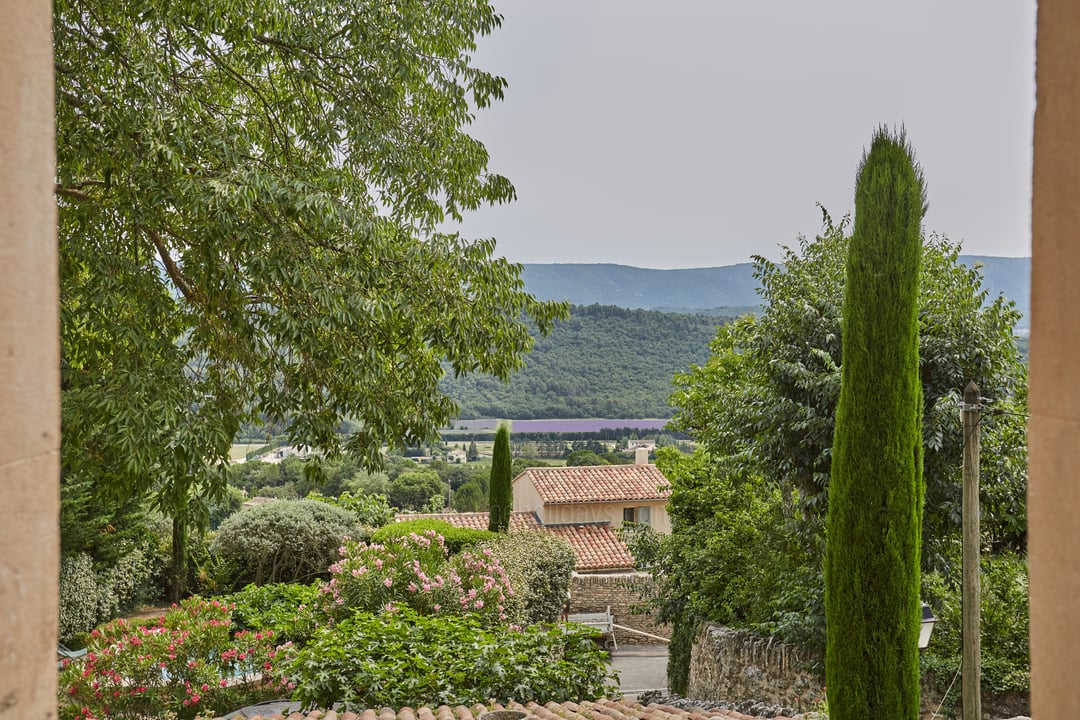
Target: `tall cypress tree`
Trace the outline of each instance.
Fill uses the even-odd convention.
[[[497,431],[494,443],[489,488],[489,530],[497,532],[507,532],[512,505],[512,464],[509,440],[509,430],[505,425],[501,425]]]
[[[918,281],[921,258],[921,221],[926,209],[924,181],[905,135],[879,128],[862,160],[856,181],[855,222],[847,260],[843,311],[841,388],[835,427],[828,506],[825,568],[827,636],[826,669],[830,715],[835,720],[878,718],[917,720],[919,713],[918,635],[920,622],[919,575],[923,499],[920,380],[918,346]]]

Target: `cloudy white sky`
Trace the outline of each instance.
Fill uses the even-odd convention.
[[[611,262],[653,268],[718,266],[748,261],[752,253],[778,258],[778,247],[821,229],[820,202],[837,219],[853,210],[854,175],[863,150],[877,125],[904,125],[928,180],[930,208],[923,227],[962,242],[966,253],[1013,256],[1030,255],[1031,136],[1034,107],[1035,0],[912,0],[902,3],[867,0],[493,0],[504,17],[503,27],[481,42],[476,62],[510,81],[505,101],[481,113],[472,130],[489,147],[492,169],[510,177],[518,190],[518,202],[472,214],[460,229],[467,237],[497,237],[499,253],[516,262]]]

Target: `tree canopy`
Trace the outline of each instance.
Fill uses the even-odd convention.
[[[751,628],[823,651],[825,636],[822,570],[825,516],[840,379],[844,264],[849,240],[846,220],[836,225],[826,214],[822,234],[785,250],[779,263],[755,258],[764,306],[761,316],[747,316],[718,330],[709,361],[677,376],[672,401],[679,409],[673,424],[699,443],[693,457],[659,451],[657,462],[672,485],[672,535],[651,547],[635,548],[635,557],[676,582],[660,583],[659,610],[676,624],[668,682],[684,683],[694,622],[703,619]],[[957,406],[963,386],[974,379],[994,401],[994,411],[983,414],[982,472],[985,543],[995,549],[1024,549],[1026,478],[1026,372],[1012,335],[1018,314],[1006,298],[988,298],[977,269],[958,264],[959,248],[943,237],[925,237],[918,307],[923,426],[923,472],[926,488],[921,557],[924,568],[957,578],[960,556],[960,460],[963,441]]]
[[[532,345],[525,317],[546,331],[565,309],[524,293],[519,267],[494,256],[494,240],[469,241],[436,228],[474,208],[515,198],[510,181],[487,170],[488,152],[464,131],[477,111],[502,97],[506,82],[472,63],[476,37],[496,29],[501,19],[485,0],[332,3],[260,0],[242,4],[152,0],[58,0],[54,9],[61,304],[64,474],[100,478],[118,493],[154,489],[161,505],[176,508],[223,486],[222,474],[206,469],[224,460],[235,431],[243,421],[287,422],[291,442],[340,451],[336,428],[346,418],[356,423],[346,446],[371,466],[380,463],[379,447],[428,440],[455,415],[455,404],[437,388],[445,362],[453,373],[482,372],[506,379]]]
[[[840,389],[844,263],[850,238],[847,219],[835,224],[826,212],[823,232],[813,240],[801,238],[797,249],[786,248],[779,263],[755,256],[755,272],[761,283],[764,310],[760,316],[746,316],[718,330],[708,362],[677,376],[672,403],[680,408],[672,425],[696,438],[731,474],[754,472],[783,490],[790,515],[819,530],[823,522],[831,464],[835,415]],[[986,478],[985,501],[1013,514],[991,522],[996,529],[990,542],[1018,547],[1023,544],[1023,507],[1012,502],[1023,497],[1026,476],[1023,407],[1026,397],[1026,370],[1012,333],[1019,316],[1012,302],[1002,296],[989,298],[977,269],[959,264],[959,246],[940,236],[925,237],[918,308],[926,502],[922,559],[925,567],[946,569],[956,556],[960,516],[960,459],[963,442],[956,413],[964,385],[973,379],[1001,411],[985,417],[984,461],[999,470]]]

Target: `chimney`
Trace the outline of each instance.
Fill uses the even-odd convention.
[[[649,449],[644,447],[639,447],[635,449],[635,464],[640,465],[649,465]]]

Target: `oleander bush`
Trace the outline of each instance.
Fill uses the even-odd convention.
[[[507,613],[513,623],[524,625],[555,621],[559,616],[569,592],[569,586],[576,559],[573,549],[566,540],[544,531],[518,531],[499,535],[481,544],[479,548],[489,550],[505,570],[515,594],[509,598]]]
[[[486,540],[493,538],[496,534],[485,530],[476,530],[457,527],[445,521],[430,519],[417,519],[415,520],[406,520],[390,524],[375,531],[371,537],[371,541],[375,543],[385,543],[395,538],[400,538],[413,534],[424,535],[431,530],[442,537],[447,548],[452,555]]]
[[[221,568],[221,590],[237,589],[251,583],[258,585],[281,582],[295,582],[304,583],[327,576],[327,568],[338,558],[338,549],[346,538],[364,538],[368,532],[357,522],[356,516],[348,510],[315,500],[279,500],[236,513],[223,522],[211,546],[211,551],[219,560]]]
[[[340,559],[330,567],[331,578],[323,587],[329,613],[339,620],[354,612],[375,613],[391,609],[397,604],[404,605],[421,614],[442,616],[466,614],[475,615],[486,627],[508,622],[506,603],[515,594],[506,573],[490,550],[473,551],[465,550],[451,557],[443,537],[431,529],[422,534],[415,533],[387,540],[385,544],[348,541],[339,549]]]
[[[296,689],[293,698],[308,706],[327,707],[339,702],[344,710],[387,707],[456,705],[533,700],[538,703],[572,701],[614,694],[618,688],[606,683],[609,670],[604,652],[593,641],[596,631],[576,626],[534,626],[521,630],[484,627],[477,615],[430,617],[400,605],[381,615],[359,612],[331,626],[321,628],[306,647],[298,651],[283,668]]]
[[[210,714],[222,714],[251,703],[266,700],[292,690],[287,680],[276,671],[276,666],[292,648],[276,646],[273,633],[244,631],[232,634],[229,606],[220,602],[191,597],[158,618],[144,623],[131,623],[119,619],[90,632],[85,658],[66,662],[60,674],[58,687],[60,716],[63,720],[109,718],[143,719],[171,714],[181,719]]]

